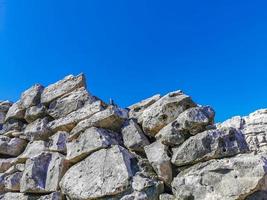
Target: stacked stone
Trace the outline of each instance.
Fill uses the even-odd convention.
[[[180,91],[172,92],[164,96],[157,95],[124,109],[113,104],[109,105],[98,98],[91,95],[86,89],[85,79],[83,75],[74,76],[70,75],[46,88],[38,84],[23,92],[19,101],[13,104],[0,100],[0,199],[9,200],[17,199],[28,200],[98,200],[110,199],[135,200],[169,200],[173,199],[186,200],[192,199],[203,200],[265,199],[266,193],[266,164],[265,153],[267,126],[267,110],[258,111],[245,118],[236,117],[221,124],[214,124],[215,111],[210,107],[197,105],[191,98]]]

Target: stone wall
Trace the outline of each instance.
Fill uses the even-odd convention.
[[[219,124],[214,124],[215,111],[209,106],[201,106],[197,104],[188,96],[181,91],[172,92],[163,96],[156,95],[126,108],[120,108],[112,102],[106,103],[89,93],[86,89],[85,77],[81,75],[75,76],[70,75],[59,81],[46,87],[36,84],[21,94],[20,100],[14,103],[0,100],[0,200],[61,200],[65,199],[74,200],[104,199],[141,200],[226,200],[245,199],[250,200],[267,199],[267,161],[266,157],[267,147],[266,135],[267,131],[267,110],[259,110],[246,117],[235,117]]]

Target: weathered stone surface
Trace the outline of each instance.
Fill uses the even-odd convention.
[[[205,131],[207,126],[212,125],[214,121],[215,112],[214,111],[211,107],[207,106],[202,106],[204,107],[196,107],[190,108],[185,111],[178,116],[176,120],[178,126],[178,123],[180,127],[178,128],[182,131],[186,131],[191,134],[194,135],[201,132]]]
[[[40,100],[41,94],[44,89],[44,87],[43,86],[39,84],[36,84],[21,94],[21,101],[22,107],[27,108],[31,107],[32,106],[38,105],[40,102]]]
[[[65,154],[67,153],[67,149],[66,145],[68,136],[68,133],[63,131],[60,131],[58,132],[49,138],[48,145],[47,143],[48,149],[49,151],[63,153],[61,154]]]
[[[28,108],[25,113],[25,117],[24,117],[27,122],[30,123],[38,119],[39,118],[43,118],[47,116],[47,111],[45,106],[41,104],[36,105],[38,106],[33,106]]]
[[[227,120],[222,123],[217,124],[217,127],[232,127],[238,129],[242,129],[244,124],[244,120],[243,118],[239,116],[234,116],[236,117],[233,117]]]
[[[192,101],[190,97],[184,94],[180,91],[175,91],[177,92],[172,92],[166,95],[157,101],[149,107],[145,109],[142,115],[142,124],[144,132],[149,135],[152,136],[156,135],[157,132],[165,126],[176,119],[182,112],[189,108],[196,106],[194,102]]]
[[[255,155],[243,155],[235,157],[217,160],[213,160],[195,165],[181,172],[174,180],[172,184],[173,192],[178,199],[185,200],[190,199],[205,200],[209,199],[216,200],[230,200],[243,199],[247,196],[260,189],[265,184],[266,176],[266,159],[261,156]]]
[[[173,150],[172,163],[178,166],[188,165],[212,159],[221,158],[226,157],[233,156],[240,153],[244,153],[248,151],[248,148],[244,137],[242,133],[233,128],[222,128],[224,129],[211,130],[203,132],[191,137],[187,140],[181,145],[176,148],[171,149]]]
[[[22,121],[14,119],[10,119],[2,125],[2,129],[0,129],[0,133],[3,134],[9,131],[21,131],[25,126],[25,125]]]
[[[5,121],[7,121],[11,119],[15,119],[22,120],[24,119],[25,109],[25,107],[24,109],[21,103],[21,101],[18,101],[12,105],[9,109],[6,115]]]
[[[144,110],[150,106],[161,98],[161,96],[162,95],[158,94],[156,95],[155,95],[147,99],[143,100],[140,102],[130,106],[127,108],[130,110],[129,113],[129,118],[133,118],[137,119],[138,123],[142,123],[142,119],[141,116]]]
[[[48,126],[49,120],[47,117],[46,118],[40,119],[38,119],[31,123],[27,125],[24,131],[24,133],[27,139],[32,141],[33,140],[47,140],[52,134],[52,132]]]
[[[63,197],[61,193],[59,192],[55,192],[51,193],[51,194],[38,197],[39,198],[35,200],[63,200]]]
[[[161,194],[159,197],[159,200],[175,200],[176,199],[175,196],[170,194],[164,193],[165,194]]]
[[[26,165],[21,179],[21,183],[20,192],[25,193],[42,193],[55,192],[59,189],[58,185],[60,180],[64,173],[67,167],[65,161],[64,156],[58,153],[52,153],[44,152],[38,156],[31,158],[26,161]]]
[[[41,154],[42,152],[47,150],[46,144],[45,141],[38,140],[36,141],[29,142],[26,148],[22,154],[17,157],[19,162],[25,162],[27,159],[32,158]]]
[[[9,109],[12,105],[13,104],[9,101],[0,101],[0,112],[7,113]]]
[[[81,199],[79,200],[102,198],[100,197],[111,196],[116,195],[122,193],[127,190],[130,186],[130,178],[134,175],[133,166],[133,156],[127,150],[122,147],[116,145],[109,149],[102,149],[92,154],[84,160],[75,165],[68,170],[61,181],[60,184],[61,189],[65,195],[71,199]]]
[[[27,144],[27,141],[24,140],[19,138],[11,138],[4,136],[0,136],[0,155],[9,156],[14,157],[12,156],[17,156],[23,152]]]
[[[78,89],[71,92],[51,102],[49,106],[48,113],[51,116],[55,119],[57,119],[63,117],[72,112],[77,110],[85,105],[86,102],[91,103],[93,102],[91,101],[90,100],[90,95],[86,90],[86,89],[82,87],[83,88],[78,88]]]
[[[21,193],[13,192],[8,192],[0,195],[0,200],[63,200],[63,198],[59,192],[55,192],[48,195],[41,195],[43,196],[35,195],[29,195]]]
[[[117,133],[111,132],[104,129],[92,127],[86,130],[81,134],[80,134],[78,138],[72,141],[67,143],[67,154],[66,159],[71,162],[75,163],[83,159],[92,153],[100,149],[109,147],[113,144],[118,144],[118,142],[116,138]]]
[[[56,99],[79,88],[84,87],[86,87],[85,78],[83,74],[76,76],[71,75],[67,76],[62,80],[61,80],[56,83],[52,84],[45,88],[41,96],[41,103],[46,104],[47,104]]]
[[[175,121],[170,123],[160,130],[156,135],[155,138],[164,144],[170,146],[177,146],[181,144],[189,137],[189,133],[185,132],[184,131],[180,129],[180,124],[179,123],[176,119]]]
[[[170,184],[172,180],[172,168],[170,160],[170,158],[168,155],[168,147],[160,142],[155,142],[147,146],[145,146],[145,152],[149,161],[153,167],[157,174],[159,178],[165,182],[166,184]]]
[[[149,140],[147,139],[142,130],[139,126],[134,120],[130,119],[130,120],[125,121],[121,131],[123,139],[124,145],[129,149],[135,151],[144,151],[144,148],[145,146],[150,144]]]
[[[19,192],[20,190],[20,181],[22,176],[22,172],[16,172],[14,173],[9,175],[4,178],[5,191]]]
[[[120,131],[121,128],[123,123],[128,117],[128,113],[125,109],[121,109],[114,106],[110,106],[106,109],[96,113],[89,118],[82,121],[77,124],[73,129],[70,134],[70,139],[77,137],[80,133],[88,128],[93,127],[103,128],[114,131]]]
[[[6,171],[11,167],[12,167],[16,159],[17,158],[10,158],[6,159],[6,158],[4,159],[0,159],[0,173],[2,173]]]
[[[88,104],[81,108],[76,111],[73,112],[64,117],[53,121],[49,123],[49,126],[53,132],[61,131],[65,131],[69,132],[70,131],[81,121],[90,117],[96,113],[102,110],[104,110],[104,107],[102,101],[96,101],[91,104]]]

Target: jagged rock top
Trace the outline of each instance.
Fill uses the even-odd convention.
[[[215,111],[209,106],[198,105],[192,98],[179,90],[163,95],[158,94],[126,108],[121,108],[115,104],[110,105],[88,92],[84,75],[80,74],[76,76],[70,75],[59,81],[46,87],[36,84],[21,94],[21,98],[16,102],[0,101],[0,199],[11,200],[17,199],[28,200],[101,200],[105,199],[138,200],[176,199],[183,200],[205,200],[266,199],[267,189],[266,178],[267,170],[267,109],[261,109],[245,117],[236,116],[219,124],[214,124]]]

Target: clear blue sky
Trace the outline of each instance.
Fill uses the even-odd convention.
[[[0,0],[0,99],[17,100],[21,92],[37,82],[46,85],[54,82],[69,74],[77,74],[83,71],[87,77],[88,89],[95,95],[107,101],[111,96],[120,106],[126,106],[157,93],[165,94],[170,91],[180,89],[192,96],[196,102],[213,106],[217,112],[217,120],[221,121],[231,116],[239,114],[244,115],[257,109],[267,107],[267,1],[230,0],[218,1],[211,1],[147,0],[52,0]]]

